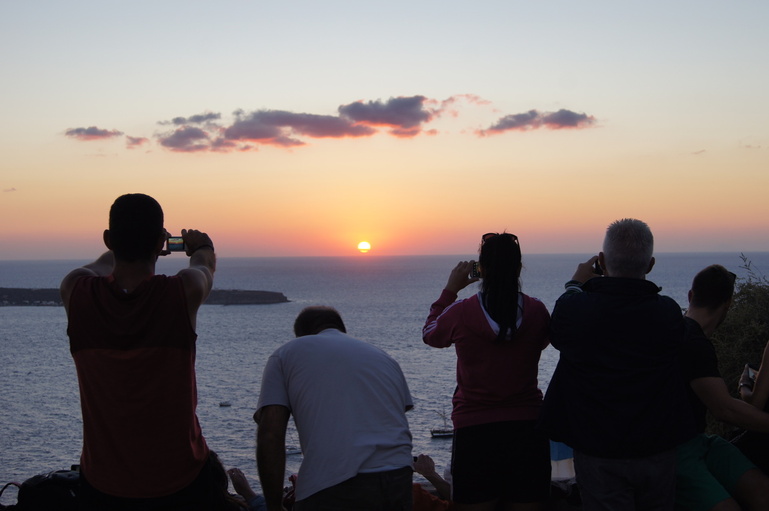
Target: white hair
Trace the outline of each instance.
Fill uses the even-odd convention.
[[[625,218],[614,222],[608,226],[603,244],[604,262],[607,268],[607,273],[612,276],[635,278],[644,278],[651,262],[654,242],[652,233],[649,227],[645,222],[635,219]]]

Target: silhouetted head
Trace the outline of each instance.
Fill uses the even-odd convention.
[[[109,217],[109,229],[105,233],[105,242],[109,248],[113,250],[116,259],[129,262],[144,260],[154,260],[162,246],[165,239],[165,231],[163,226],[164,218],[162,209],[158,202],[150,196],[136,193],[123,195],[117,198],[111,207]]]
[[[346,333],[346,329],[341,317],[337,310],[331,307],[323,306],[313,306],[303,309],[297,317],[294,324],[294,330],[296,337],[300,337],[310,335],[314,335],[328,328],[333,328]]]
[[[616,277],[637,278],[643,279],[651,269],[654,263],[653,252],[654,239],[649,226],[640,220],[626,218],[614,222],[608,226],[604,241],[601,262],[608,276]]]
[[[691,289],[689,293],[689,299],[691,307],[699,307],[706,308],[712,311],[720,307],[725,304],[730,304],[734,291],[736,275],[730,272],[725,267],[715,264],[707,267],[697,273],[693,280]]]
[[[518,310],[519,279],[522,266],[522,257],[518,237],[509,233],[488,233],[482,237],[482,241],[479,253],[479,261],[482,278],[481,286],[484,306],[493,320],[499,324],[500,330],[497,340],[504,340],[508,333],[514,333],[516,329],[516,322]]]

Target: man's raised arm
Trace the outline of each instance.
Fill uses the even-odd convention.
[[[216,258],[212,241],[207,234],[197,230],[188,230],[182,229],[182,235],[186,249],[186,253],[190,258],[189,267],[179,271],[177,275],[183,280],[190,311],[190,317],[194,319],[198,308],[206,299],[213,285],[213,277],[216,266]]]

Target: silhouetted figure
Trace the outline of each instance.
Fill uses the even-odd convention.
[[[411,438],[405,413],[413,404],[405,379],[397,362],[379,348],[346,335],[346,330],[338,311],[328,307],[308,307],[300,313],[294,324],[296,338],[276,350],[268,360],[264,372],[255,420],[258,424],[257,441],[257,461],[261,483],[268,509],[280,511],[285,467],[285,433],[290,414],[294,417],[304,458],[297,477],[295,511],[323,509],[348,510],[410,510],[412,476]]]
[[[692,439],[678,447],[676,494],[676,506],[683,509],[724,510],[740,509],[769,510],[769,479],[733,445],[719,436],[705,434],[707,410],[718,420],[753,430],[769,432],[769,415],[746,403],[731,396],[719,371],[715,348],[708,338],[724,320],[731,305],[734,288],[735,276],[720,265],[712,265],[699,272],[694,278],[689,295],[689,306],[685,318],[687,330],[681,358],[683,373],[688,383],[690,401],[696,414],[698,434]]]
[[[197,396],[195,367],[196,315],[212,286],[215,261],[213,245],[208,235],[197,230],[182,230],[190,265],[173,276],[155,275],[157,257],[163,253],[168,235],[163,226],[163,212],[156,200],[142,193],[119,196],[110,209],[109,227],[102,235],[108,251],[93,262],[70,272],[61,283],[61,294],[68,318],[68,333],[79,382],[83,420],[82,483],[81,498],[83,510],[211,510],[214,490],[213,462],[196,416]]]
[[[673,510],[675,495],[676,446],[695,435],[694,420],[681,373],[678,356],[684,337],[684,323],[680,306],[672,299],[659,294],[660,288],[644,278],[654,265],[652,232],[645,223],[633,218],[613,222],[607,229],[602,252],[579,265],[571,281],[566,283],[566,292],[558,299],[552,314],[550,340],[561,355],[545,396],[543,424],[553,440],[565,443],[574,449],[575,470],[585,510]],[[593,273],[597,260],[604,276]]]
[[[499,505],[507,509],[542,509],[549,494],[551,465],[548,438],[536,429],[542,402],[542,394],[538,387],[538,365],[541,352],[548,344],[548,311],[540,301],[520,292],[519,278],[522,266],[521,250],[516,236],[508,233],[483,235],[479,257],[481,291],[472,297],[457,301],[457,292],[479,279],[472,276],[473,262],[462,261],[451,271],[448,281],[438,300],[432,305],[422,334],[425,344],[441,348],[455,346],[457,357],[457,386],[453,399],[452,419],[455,431],[451,465],[453,500],[457,510],[493,510]]]

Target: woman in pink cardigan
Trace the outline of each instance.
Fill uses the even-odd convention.
[[[482,237],[479,259],[481,290],[469,298],[457,301],[457,292],[480,279],[472,275],[473,261],[460,261],[452,271],[445,288],[436,302],[432,304],[423,332],[424,343],[441,349],[454,345],[457,353],[457,386],[453,399],[452,419],[455,431],[451,465],[453,498],[458,510],[494,510],[499,505],[508,510],[543,510],[550,486],[549,440],[535,428],[542,402],[542,393],[538,388],[538,365],[541,352],[548,344],[549,313],[541,302],[520,292],[519,278],[522,266],[520,246],[516,235],[489,233]]]

